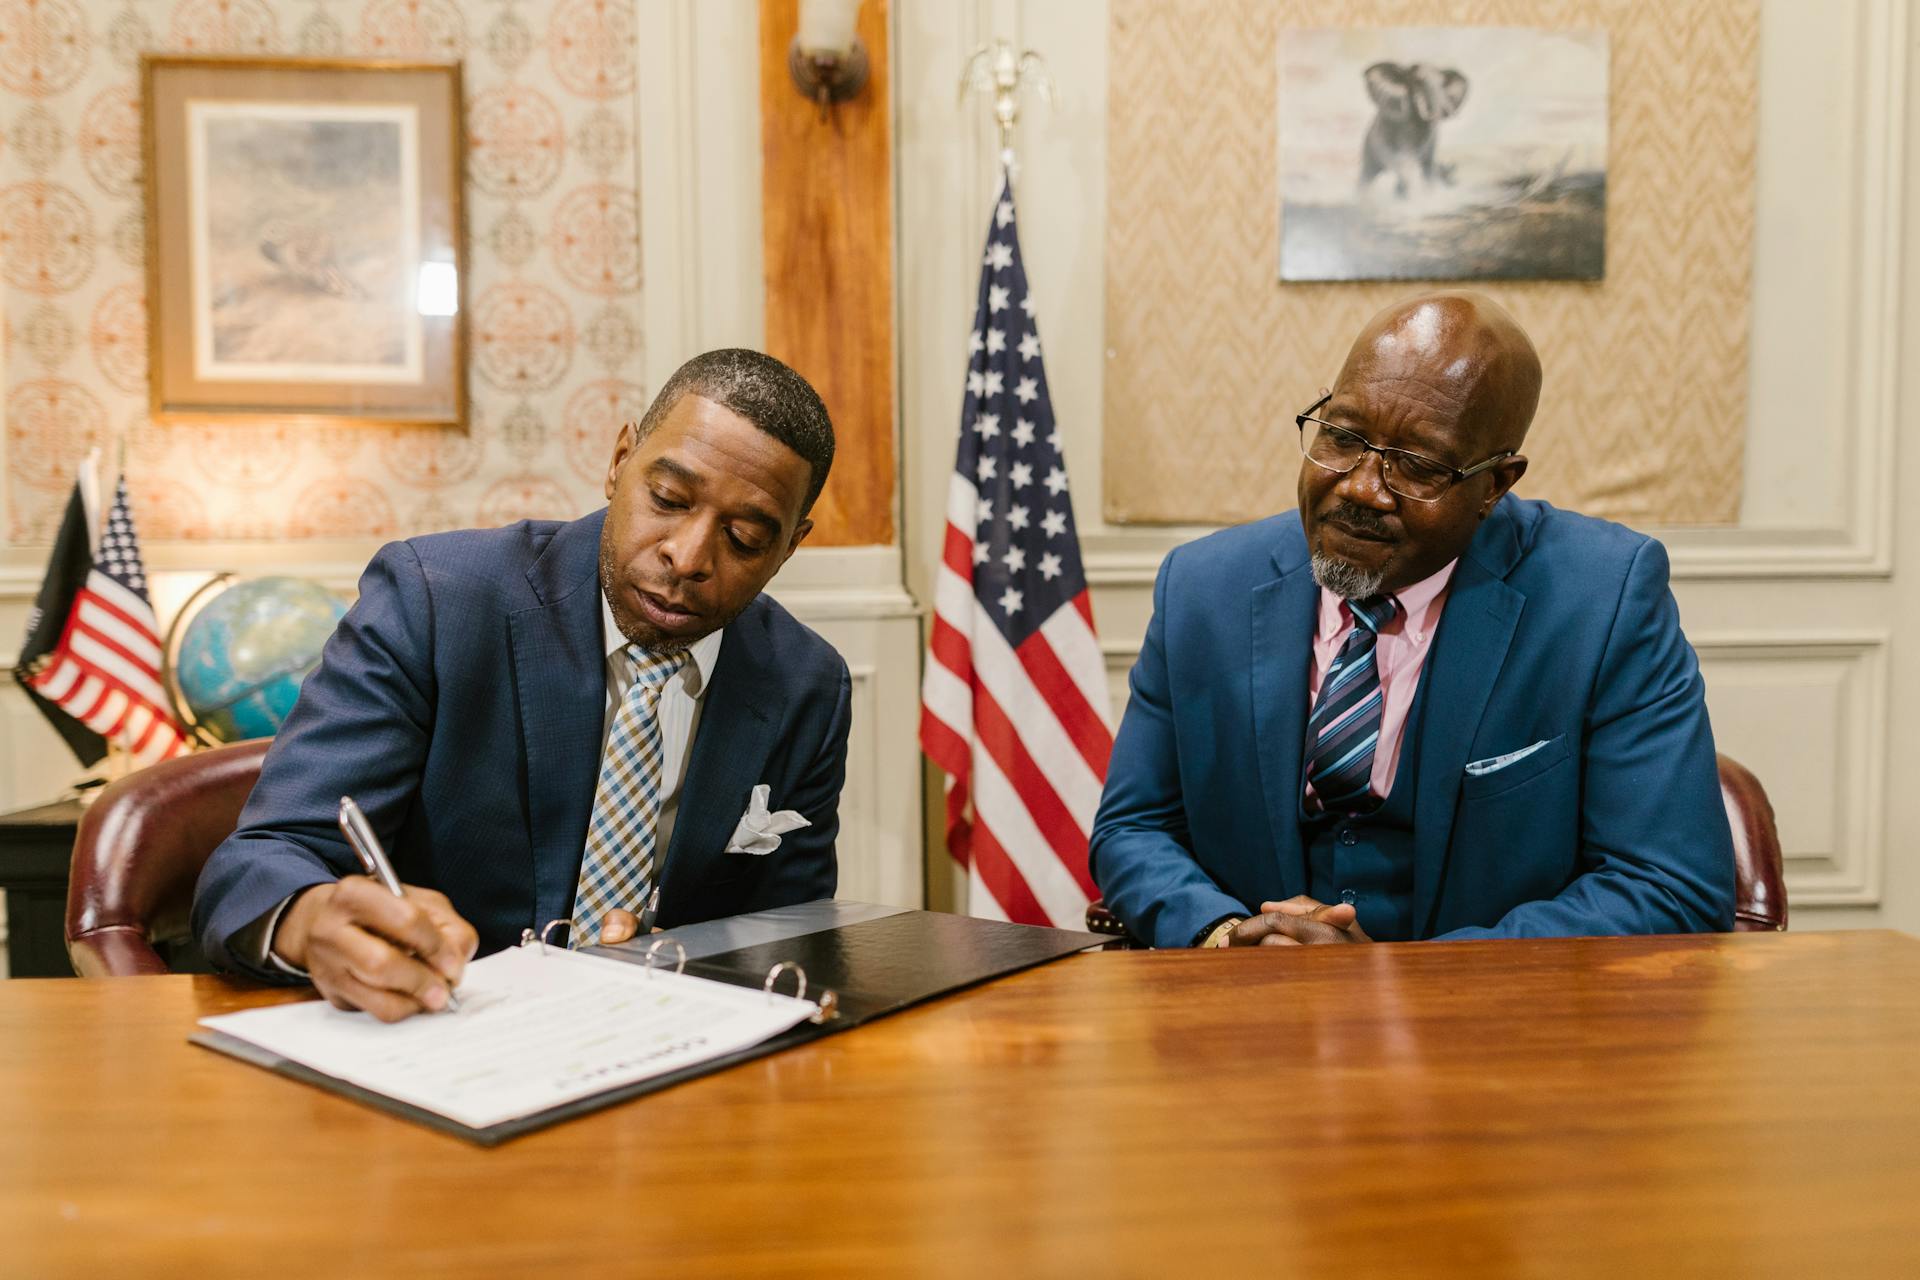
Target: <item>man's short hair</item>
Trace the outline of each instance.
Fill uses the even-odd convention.
[[[808,381],[785,363],[764,353],[740,347],[709,351],[685,362],[666,382],[638,424],[637,437],[644,440],[684,396],[692,393],[734,412],[795,451],[810,464],[811,478],[801,510],[802,518],[809,512],[827,480],[835,449],[833,429],[824,403]]]

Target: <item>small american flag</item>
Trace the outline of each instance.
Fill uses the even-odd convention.
[[[1042,362],[1040,343],[1019,248],[1010,184],[1004,175],[983,257],[955,470],[950,485],[942,560],[938,573],[920,733],[923,750],[945,772],[948,851],[969,872],[969,912],[1018,922],[1079,928],[1096,891],[1088,871],[1088,839],[1112,748],[1105,666],[1096,638],[1075,528],[1065,463]]]
[[[120,480],[83,579],[62,573],[63,547],[88,534],[83,485],[77,487],[39,606],[30,619],[28,641],[19,676],[50,717],[62,714],[78,724],[56,724],[85,760],[92,740],[117,742],[129,752],[137,768],[191,750],[172,718],[160,676],[161,644],[124,485]]]

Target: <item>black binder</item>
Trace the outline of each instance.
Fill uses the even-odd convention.
[[[820,1000],[827,1015],[739,1051],[484,1128],[476,1128],[326,1074],[221,1032],[202,1027],[190,1041],[486,1146],[734,1065],[846,1030],[919,1003],[1112,941],[1101,936],[924,911],[824,900],[670,931],[618,946],[585,948],[586,952],[638,964],[684,964],[684,973],[737,986],[771,988]]]

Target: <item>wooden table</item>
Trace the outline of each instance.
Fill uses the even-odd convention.
[[[1920,940],[1896,934],[1816,934],[1084,955],[485,1151],[184,1043],[196,1017],[283,997],[200,978],[0,982],[0,1271],[8,1275],[969,1275],[1620,1275],[1920,1276]]]

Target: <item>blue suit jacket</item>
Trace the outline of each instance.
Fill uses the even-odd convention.
[[[403,880],[439,889],[477,930],[483,953],[510,945],[523,929],[570,915],[599,768],[606,685],[598,572],[603,511],[571,523],[527,521],[500,529],[439,534],[390,544],[377,553],[361,580],[359,598],[330,640],[274,744],[235,833],[214,852],[197,883],[192,927],[215,964],[271,978],[228,949],[233,935],[299,889],[359,870],[336,824],[339,797],[353,795],[385,842]],[[659,922],[664,926],[829,897],[836,887],[835,843],[850,715],[850,676],[837,651],[763,595],[727,626],[703,704],[662,874]],[[758,783],[771,787],[771,809],[796,809],[812,822],[764,857],[723,852]]]
[[[1423,726],[1401,759],[1416,753],[1414,936],[1541,936],[1681,932],[1731,928],[1734,860],[1696,657],[1681,631],[1662,545],[1623,527],[1507,496],[1485,520],[1458,564],[1423,677]],[[1307,891],[1308,872],[1298,816],[1311,649],[1319,600],[1298,515],[1291,512],[1183,545],[1165,559],[1091,839],[1092,870],[1108,904],[1135,934],[1161,946],[1185,946],[1210,922]],[[1471,777],[1465,765],[1546,743],[1506,768]]]

